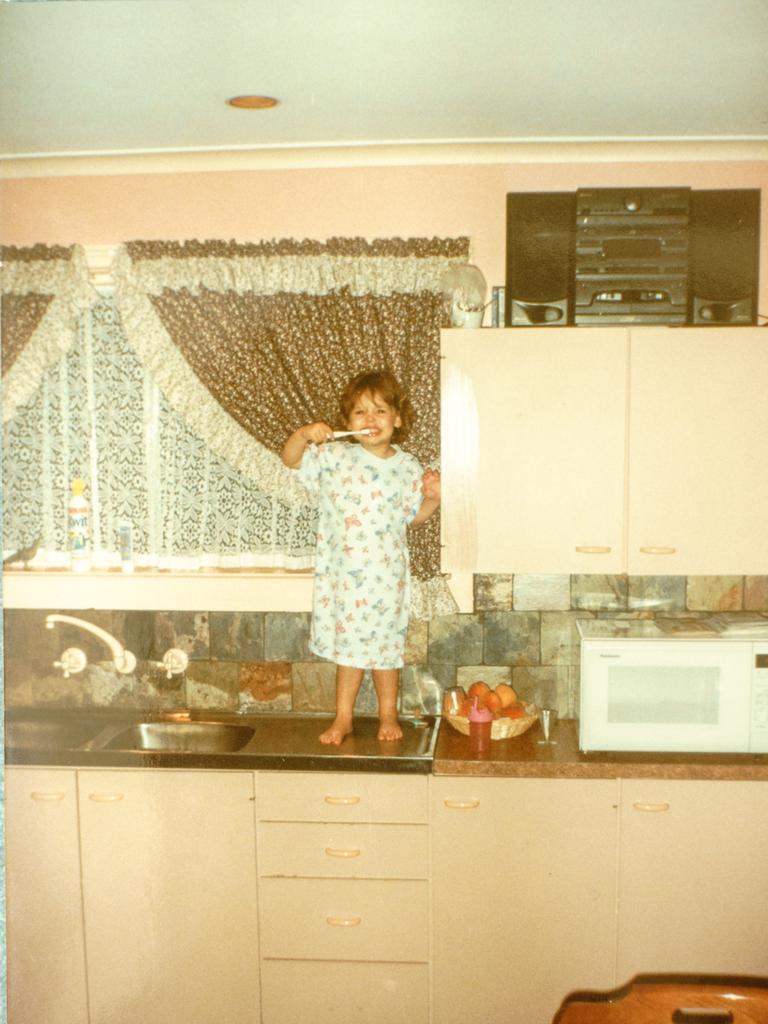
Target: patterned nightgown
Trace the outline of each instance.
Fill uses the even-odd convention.
[[[306,448],[298,474],[304,486],[318,497],[319,518],[310,648],[314,653],[337,664],[361,668],[397,668],[402,667],[409,615],[410,579],[406,529],[422,503],[421,481],[423,470],[418,461],[394,444],[395,454],[385,460],[366,451],[360,444],[339,441]]]

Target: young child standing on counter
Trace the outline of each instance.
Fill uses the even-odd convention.
[[[298,471],[302,484],[318,497],[319,515],[310,650],[336,664],[336,718],[320,738],[322,743],[338,745],[353,729],[353,709],[365,670],[370,668],[379,705],[379,740],[390,741],[403,737],[396,713],[400,670],[403,664],[410,606],[410,582],[407,527],[426,521],[440,504],[440,474],[429,469],[425,472],[417,460],[399,447],[413,423],[412,405],[391,372],[373,370],[354,377],[340,397],[340,423],[346,436],[337,441],[333,428],[323,421],[300,426],[286,441],[282,454],[283,463]]]

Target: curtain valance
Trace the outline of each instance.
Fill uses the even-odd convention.
[[[26,248],[10,246],[0,247],[2,303],[0,314],[2,333],[3,421],[10,419],[31,397],[39,386],[44,372],[70,349],[77,335],[81,314],[98,298],[90,282],[83,247],[76,245],[68,247],[39,245]]]

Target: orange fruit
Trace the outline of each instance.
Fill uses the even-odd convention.
[[[468,696],[471,698],[476,697],[482,700],[487,694],[491,692],[488,684],[483,681],[475,681],[470,686],[468,690]]]
[[[504,683],[500,683],[495,687],[495,692],[500,698],[502,708],[506,708],[518,700],[516,692],[511,685]]]
[[[500,711],[502,704],[500,696],[495,691],[490,691],[482,700],[482,704],[496,715]]]
[[[524,707],[520,702],[516,702],[504,709],[503,714],[505,716],[513,719],[525,716],[526,712]]]
[[[463,717],[468,717],[470,711],[472,707],[473,703],[472,699],[468,697],[461,704],[459,708],[459,715]]]

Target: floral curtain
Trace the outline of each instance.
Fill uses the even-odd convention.
[[[89,480],[95,553],[108,565],[116,561],[119,522],[132,523],[137,563],[170,568],[280,566],[302,569],[312,562],[315,508],[277,454],[288,434],[301,423],[320,418],[335,420],[337,397],[351,374],[386,365],[399,376],[412,397],[419,418],[407,446],[426,466],[439,460],[439,329],[444,318],[440,282],[448,266],[468,259],[467,239],[385,240],[338,239],[324,243],[288,241],[246,245],[229,242],[136,242],[120,247],[113,268],[115,295],[88,308],[83,300],[68,303],[74,322],[69,338],[36,357],[32,379],[14,386],[14,401],[6,403],[6,547],[30,540],[20,534],[34,522],[49,564],[64,556],[66,498],[69,479],[79,474]],[[425,616],[455,607],[439,572],[439,525],[436,519],[413,533],[414,614]],[[36,290],[8,292],[29,297],[24,317],[12,310],[7,346],[14,364],[33,351],[43,314]]]

